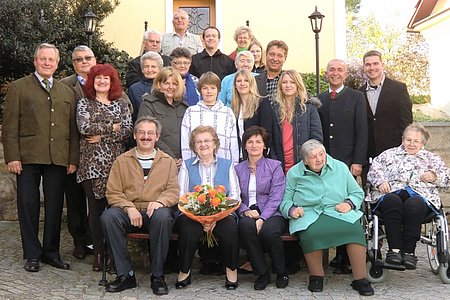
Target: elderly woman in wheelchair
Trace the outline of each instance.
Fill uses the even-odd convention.
[[[407,269],[415,269],[417,264],[417,258],[415,254],[416,243],[420,239],[421,225],[427,217],[434,212],[437,214],[441,208],[441,203],[438,192],[438,188],[447,187],[449,182],[449,170],[442,159],[438,155],[423,149],[429,138],[429,132],[421,125],[413,124],[404,129],[401,146],[386,150],[374,159],[367,176],[367,180],[371,186],[370,192],[367,196],[371,202],[372,211],[383,219],[388,246],[385,262],[386,264],[403,266]]]

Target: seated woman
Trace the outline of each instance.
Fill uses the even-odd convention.
[[[308,289],[312,292],[321,292],[323,288],[323,282],[324,272],[322,262],[322,250],[341,245],[346,245],[347,250],[352,268],[353,276],[352,287],[362,295],[373,295],[374,292],[367,278],[366,267],[366,259],[365,236],[359,220],[363,213],[359,210],[364,194],[345,164],[327,155],[324,147],[318,140],[307,140],[300,149],[301,162],[293,166],[287,174],[285,193],[280,208],[283,215],[289,219],[289,230],[291,234],[298,234],[300,238],[300,245],[303,250],[310,274]]]
[[[253,273],[258,276],[254,284],[254,290],[263,290],[271,280],[270,269],[265,260],[264,250],[268,251],[272,262],[273,270],[277,273],[276,286],[284,289],[288,284],[289,280],[286,272],[284,256],[284,247],[281,235],[287,231],[287,222],[277,209],[282,199],[285,187],[285,177],[280,161],[266,158],[262,155],[267,150],[268,135],[264,127],[252,126],[244,132],[242,142],[248,159],[235,166],[236,173],[239,179],[242,201],[238,211],[240,216],[239,225],[240,240],[247,253],[253,268]]]
[[[219,139],[213,127],[200,125],[193,130],[190,136],[189,145],[196,156],[188,159],[183,162],[179,175],[180,195],[184,195],[188,192],[193,190],[196,185],[202,185],[207,184],[213,187],[218,185],[222,185],[226,188],[227,196],[233,199],[240,199],[240,193],[238,180],[231,160],[226,159],[216,156],[217,151],[220,145]],[[178,245],[180,260],[180,271],[175,285],[177,289],[186,288],[191,282],[191,269],[195,252],[198,247],[198,242],[204,234],[204,232],[213,229],[214,236],[218,238],[223,256],[223,261],[226,268],[226,278],[225,285],[227,289],[236,289],[238,285],[237,278],[237,269],[239,250],[239,242],[237,221],[235,216],[231,215],[209,226],[204,227],[199,223],[182,214],[177,218],[175,227],[178,232]]]
[[[384,223],[389,250],[386,256],[386,263],[405,265],[406,269],[416,269],[417,259],[414,254],[416,243],[420,238],[421,225],[425,217],[433,211],[439,210],[441,203],[438,192],[438,187],[447,187],[449,180],[449,170],[439,156],[424,149],[429,137],[429,132],[421,125],[413,124],[404,129],[401,146],[386,150],[373,160],[367,178],[373,189],[369,196],[372,201],[376,201],[372,209],[381,213]]]

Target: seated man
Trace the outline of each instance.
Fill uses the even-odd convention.
[[[151,281],[151,287],[154,294],[159,295],[167,294],[168,290],[164,277],[164,266],[169,246],[169,242],[174,222],[172,207],[178,203],[179,187],[177,180],[177,169],[175,161],[163,151],[153,148],[161,135],[161,124],[153,117],[142,117],[136,121],[134,129],[134,137],[137,143],[136,147],[119,156],[113,164],[108,181],[106,196],[111,207],[102,214],[101,221],[107,244],[112,251],[116,265],[117,273],[117,279],[106,286],[106,292],[117,292],[136,287],[136,281],[127,247],[127,233],[142,231],[150,233],[150,245],[149,249]]]

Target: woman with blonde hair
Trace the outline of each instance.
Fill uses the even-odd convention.
[[[265,51],[262,45],[259,41],[255,40],[250,44],[249,49],[250,53],[251,52],[254,57],[254,65],[252,71],[252,72],[261,73],[266,69],[265,63],[266,59],[266,56]]]
[[[184,101],[185,88],[185,84],[178,71],[171,67],[164,67],[157,75],[154,80],[152,94],[145,94],[139,111],[139,117],[149,116],[157,118],[162,124],[162,131],[159,139],[156,144],[157,147],[175,159],[179,168],[182,162],[181,155],[181,123],[185,112],[188,106]]]
[[[238,138],[240,153],[240,160],[246,159],[246,153],[241,146],[242,136],[246,129],[252,126],[256,126],[263,127],[269,135],[269,141],[272,133],[273,112],[270,104],[267,98],[262,98],[258,91],[258,90],[255,78],[252,73],[247,70],[241,70],[236,72],[233,84],[231,108],[237,120],[236,124],[237,128]],[[270,149],[271,145],[270,141],[266,146]],[[266,153],[271,151],[265,151]]]
[[[273,142],[273,146],[276,156],[282,163],[286,172],[293,166],[301,160],[300,152],[300,148],[304,142],[310,139],[315,139],[322,142],[323,140],[321,123],[317,109],[320,105],[319,99],[309,97],[302,79],[299,73],[294,70],[288,70],[283,72],[277,85],[277,94],[273,105],[276,127],[273,134],[274,138]]]
[[[241,51],[248,50],[249,48],[250,43],[253,42],[254,38],[251,28],[247,26],[239,26],[235,31],[234,36],[235,37],[233,37],[237,44],[237,48],[228,56],[234,61],[236,57],[236,54]]]

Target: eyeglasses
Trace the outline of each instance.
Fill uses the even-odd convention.
[[[404,143],[416,145],[422,144],[422,141],[418,140],[415,140],[407,138],[404,140],[406,142]]]
[[[73,61],[78,62],[76,63],[80,63],[84,61],[90,62],[88,61],[90,61],[94,58],[96,57],[93,56],[87,56],[83,57],[78,57],[73,59]]]
[[[137,133],[139,135],[150,135],[148,136],[156,135],[156,131],[150,130],[151,131],[138,130]]]
[[[172,63],[176,66],[188,66],[192,63],[189,61],[172,61]]]
[[[203,140],[199,140],[195,141],[196,146],[197,145],[201,145],[202,143],[204,144],[208,144],[212,143],[212,140],[210,139],[207,139]]]

